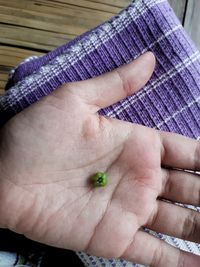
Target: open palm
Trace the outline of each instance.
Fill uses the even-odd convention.
[[[200,258],[188,253],[181,252],[143,231],[143,227],[147,227],[153,230],[200,243],[200,215],[196,212],[162,200],[161,198],[173,201],[199,206],[200,181],[198,176],[180,169],[200,170],[200,147],[196,141],[178,135],[160,132],[142,126],[100,116],[97,111],[124,98],[142,87],[150,77],[154,67],[154,58],[151,53],[147,53],[135,61],[112,72],[90,80],[68,84],[61,87],[48,96],[19,114],[5,125],[0,131],[0,158],[1,166],[0,191],[1,205],[0,209],[1,221],[1,227],[6,227],[30,238],[51,245],[76,250],[82,250],[97,256],[110,257],[120,257],[147,265],[162,267],[175,266],[191,266],[196,267],[200,265]],[[103,188],[94,188],[91,183],[91,176],[98,171],[106,172],[108,179],[108,185]]]

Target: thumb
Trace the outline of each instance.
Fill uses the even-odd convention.
[[[90,105],[93,105],[97,107],[97,110],[106,107],[119,101],[134,93],[144,86],[151,76],[155,66],[155,58],[152,52],[147,52],[135,60],[128,64],[122,66],[112,71],[91,79],[83,81],[70,83],[65,85],[63,89],[73,91],[73,94],[78,95],[85,102]]]

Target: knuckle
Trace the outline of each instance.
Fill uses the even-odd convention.
[[[178,252],[178,260],[177,267],[186,267],[185,262],[185,258],[182,251],[180,250],[178,250],[179,254]]]
[[[161,262],[161,260],[163,256],[163,246],[162,244],[158,244],[160,245],[156,247],[154,251],[153,250],[152,258],[150,266],[153,267],[159,267]]]
[[[170,177],[172,177],[173,173],[172,170],[168,169],[165,169],[165,174],[166,172],[165,178],[165,182],[163,188],[163,194],[164,192],[167,196],[168,195],[170,194],[172,190],[172,185],[173,187]]]
[[[200,228],[199,226],[200,220],[198,220],[198,218],[199,214],[192,210],[191,210],[185,219],[184,224],[183,222],[182,237],[183,239],[188,240],[194,241],[195,237],[197,237],[200,232]]]
[[[127,96],[131,95],[132,91],[132,86],[128,78],[127,80],[122,73],[123,72],[119,69],[116,69],[116,74],[118,77],[118,78],[120,81],[122,89],[124,92],[126,96]]]

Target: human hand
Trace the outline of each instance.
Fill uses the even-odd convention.
[[[198,206],[200,202],[200,178],[196,175],[181,170],[183,169],[200,170],[200,146],[198,142],[179,135],[157,131],[146,127],[118,120],[100,116],[97,111],[118,101],[140,89],[147,81],[153,72],[155,61],[152,53],[147,53],[133,62],[114,71],[93,79],[64,85],[14,117],[0,130],[0,166],[1,170],[0,187],[0,226],[21,233],[34,240],[54,246],[87,252],[94,255],[106,257],[119,257],[146,265],[158,267],[200,266],[200,258],[191,254],[180,251],[143,231],[141,227],[147,227],[156,231],[188,240],[200,242],[200,213],[165,202],[159,198],[164,198],[169,200]],[[90,177],[98,171],[106,172],[108,179],[108,185],[103,188],[94,188],[90,182]],[[170,169],[165,166],[178,169]]]

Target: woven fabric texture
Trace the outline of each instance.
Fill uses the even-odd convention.
[[[33,58],[19,65],[11,74],[6,89],[6,93],[0,100],[0,124],[2,125],[13,116],[63,84],[68,82],[84,80],[112,70],[136,58],[147,51],[151,51],[155,54],[157,61],[156,67],[151,79],[139,92],[118,103],[99,111],[101,114],[158,129],[166,131],[179,133],[200,140],[200,54],[186,33],[166,0],[138,0],[133,2],[112,19],[42,57]],[[139,266],[124,261],[110,260],[88,256],[83,253],[77,253],[87,266]],[[177,247],[200,255],[200,245],[159,234],[155,234],[160,238]],[[190,207],[196,210],[200,212],[200,208]]]

